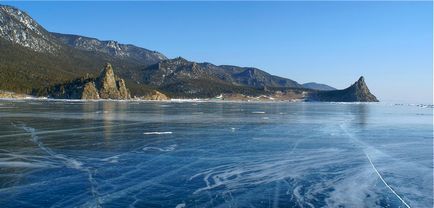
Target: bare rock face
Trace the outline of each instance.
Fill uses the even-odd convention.
[[[378,102],[378,99],[371,93],[366,84],[362,75],[357,82],[353,84],[350,88],[354,88],[352,89],[355,93],[355,97],[358,101],[365,102]]]
[[[84,85],[83,90],[81,97],[81,99],[100,99],[100,97],[98,93],[98,91],[96,87],[94,82],[89,82]]]
[[[131,99],[131,96],[127,88],[126,87],[125,81],[122,79],[120,79],[116,81],[117,83],[117,87],[119,91],[120,99]]]
[[[99,94],[101,99],[121,99],[120,93],[118,88],[113,70],[111,64],[107,63],[100,75],[98,79]]]
[[[162,93],[158,91],[154,90],[153,92],[148,95],[139,97],[136,97],[136,99],[145,100],[156,100],[160,101],[165,100],[169,100],[169,97]]]
[[[169,98],[164,94],[158,91],[153,91],[155,92],[151,95],[150,100],[168,100]]]
[[[0,90],[0,98],[13,99],[22,99],[27,97],[31,97],[28,95],[24,94],[20,94],[12,92],[4,91]]]
[[[116,77],[113,70],[111,64],[107,63],[98,78],[81,78],[67,82],[62,84],[56,85],[48,89],[49,97],[63,99],[119,99],[123,100],[132,98],[127,88],[124,80]]]

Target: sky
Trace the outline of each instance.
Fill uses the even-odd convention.
[[[324,83],[340,89],[346,88],[363,75],[372,93],[384,102],[432,103],[433,75],[433,2],[377,2],[373,1],[293,2],[9,2],[1,1],[2,4],[15,6],[25,11],[49,31],[94,37],[103,40],[114,40],[158,51],[170,58],[181,56],[191,61],[256,67],[275,75],[292,79],[300,83],[313,82]]]

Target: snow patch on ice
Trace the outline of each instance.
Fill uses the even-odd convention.
[[[177,207],[174,208],[185,208],[186,206],[186,204],[185,203],[181,203],[175,206]]]
[[[142,134],[147,135],[160,135],[171,134],[174,132],[168,131],[166,132],[145,132]]]
[[[175,150],[175,149],[177,146],[175,143],[174,145],[170,145],[164,148],[156,147],[148,146],[150,147],[144,147],[143,150],[144,151],[154,150],[164,152],[169,152]]]

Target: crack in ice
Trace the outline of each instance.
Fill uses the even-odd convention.
[[[39,137],[36,133],[36,131],[34,128],[26,126],[25,124],[21,124],[20,126],[15,125],[17,124],[12,123],[12,125],[16,127],[20,127],[25,131],[31,135],[31,141],[37,145],[40,149],[52,157],[53,157],[59,160],[67,167],[81,171],[87,173],[89,184],[90,182],[91,193],[94,199],[95,199],[96,207],[101,207],[101,203],[100,199],[99,194],[96,188],[97,184],[96,180],[94,179],[93,174],[91,168],[87,167],[83,167],[83,163],[73,158],[70,158],[62,154],[58,154],[54,152],[54,151],[47,147],[40,141]]]
[[[404,201],[402,197],[399,196],[396,192],[384,179],[375,166],[372,162],[372,161],[368,154],[365,153],[366,157],[368,158],[369,162],[374,170],[381,180],[386,187],[390,189],[390,190],[404,205],[408,208],[410,208],[410,206]]]
[[[396,191],[386,182],[378,170],[372,162],[371,158],[369,156],[366,151],[367,148],[371,148],[370,147],[366,147],[367,145],[362,142],[349,133],[347,129],[345,128],[345,124],[341,124],[340,126],[343,131],[350,137],[350,140],[360,145],[361,146],[366,146],[361,148],[363,148],[363,152],[367,158],[370,164],[375,172],[379,177],[382,182],[398,199],[408,208],[410,208],[410,206],[406,203],[402,197],[398,195]]]

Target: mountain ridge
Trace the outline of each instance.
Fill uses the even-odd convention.
[[[302,84],[303,87],[308,89],[319,90],[324,91],[337,90],[337,89],[328,85],[314,82],[310,82]]]
[[[78,49],[89,51],[101,52],[115,57],[122,58],[131,58],[140,63],[147,65],[154,64],[167,59],[167,57],[160,53],[156,51],[152,51],[148,49],[139,47],[132,44],[123,44],[113,40],[100,40],[96,38],[89,37],[73,34],[64,34],[53,32],[49,32],[54,36],[60,40],[60,41],[69,46]]]
[[[0,36],[7,40],[18,44],[22,46],[30,48],[38,52],[47,52],[53,54],[59,50],[60,46],[59,44],[50,40],[52,39],[51,34],[40,25],[32,18],[25,12],[15,7],[7,6],[0,4]]]
[[[255,67],[243,67],[227,65],[215,65],[207,62],[199,63],[181,58],[168,59],[161,53],[129,44],[123,44],[116,41],[103,41],[93,38],[83,36],[48,32],[27,14],[16,8],[7,6],[0,6],[0,77],[0,90],[23,92],[41,96],[47,96],[49,87],[89,75],[94,76],[99,73],[97,69],[104,63],[110,62],[117,70],[118,74],[134,96],[154,94],[155,89],[176,98],[208,98],[217,96],[223,93],[229,94],[233,93],[251,96],[276,93],[283,90],[286,98],[295,95],[294,99],[307,98],[311,99],[316,98],[324,100],[331,97],[306,88],[294,80],[273,75]],[[353,96],[354,99],[360,99],[360,96]],[[93,86],[87,86],[90,90]]]

